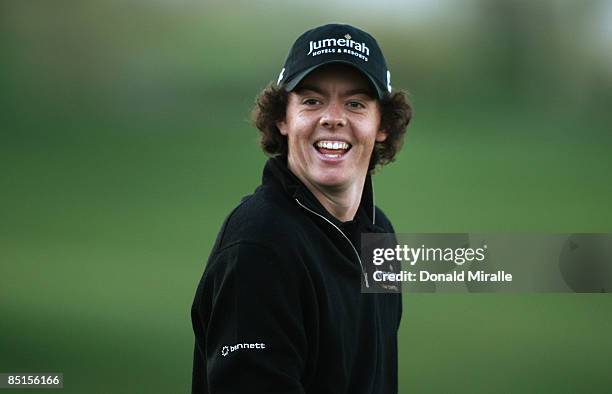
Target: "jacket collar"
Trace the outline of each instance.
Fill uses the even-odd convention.
[[[279,184],[287,195],[293,199],[297,199],[310,209],[325,217],[339,227],[344,224],[329,213],[307,187],[287,168],[287,156],[276,156],[268,160],[264,168],[262,180],[262,184],[264,185],[274,182]],[[354,221],[365,227],[365,230],[375,232],[381,232],[382,228],[376,225],[375,209],[371,176],[367,174],[359,207],[355,216]]]

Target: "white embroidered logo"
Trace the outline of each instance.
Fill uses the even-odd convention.
[[[387,70],[387,88],[388,92],[390,92],[392,91],[391,80],[391,75],[389,70]]]
[[[339,53],[348,54],[359,58],[365,61],[368,61],[369,49],[364,42],[359,43],[353,40],[349,34],[345,34],[343,38],[327,38],[320,40],[309,42],[309,50],[307,54],[309,56],[316,56],[327,53]]]
[[[279,85],[284,76],[285,68],[282,68],[282,69],[278,77],[277,81],[277,85]]]
[[[261,350],[266,348],[265,343],[238,343],[240,344],[232,345],[225,345],[222,347],[221,354],[224,357],[228,355],[229,353],[242,349],[259,349]]]

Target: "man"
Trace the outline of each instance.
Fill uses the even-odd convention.
[[[254,112],[254,123],[262,134],[261,146],[271,157],[264,168],[262,185],[230,213],[218,235],[192,305],[192,317],[195,339],[192,393],[397,393],[397,332],[401,315],[401,295],[367,292],[373,285],[359,255],[361,233],[393,233],[393,226],[381,211],[375,207],[370,176],[376,166],[392,161],[400,146],[412,113],[403,93],[392,91],[386,62],[374,38],[366,32],[349,25],[331,24],[309,30],[297,39],[292,47],[276,83],[269,86],[259,95]]]

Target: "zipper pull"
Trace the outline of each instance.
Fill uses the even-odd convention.
[[[364,277],[365,281],[366,288],[369,288],[369,286],[367,274],[366,272],[363,272]]]

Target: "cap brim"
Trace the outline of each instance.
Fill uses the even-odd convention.
[[[284,83],[285,90],[290,91],[294,90],[299,83],[310,73],[320,67],[329,64],[337,63],[341,64],[345,64],[353,67],[359,71],[365,76],[367,77],[371,84],[374,88],[377,94],[379,99],[383,98],[386,91],[382,90],[378,85],[373,77],[369,73],[355,65],[355,64],[348,61],[340,60],[328,60],[304,70],[300,72],[294,76]]]

